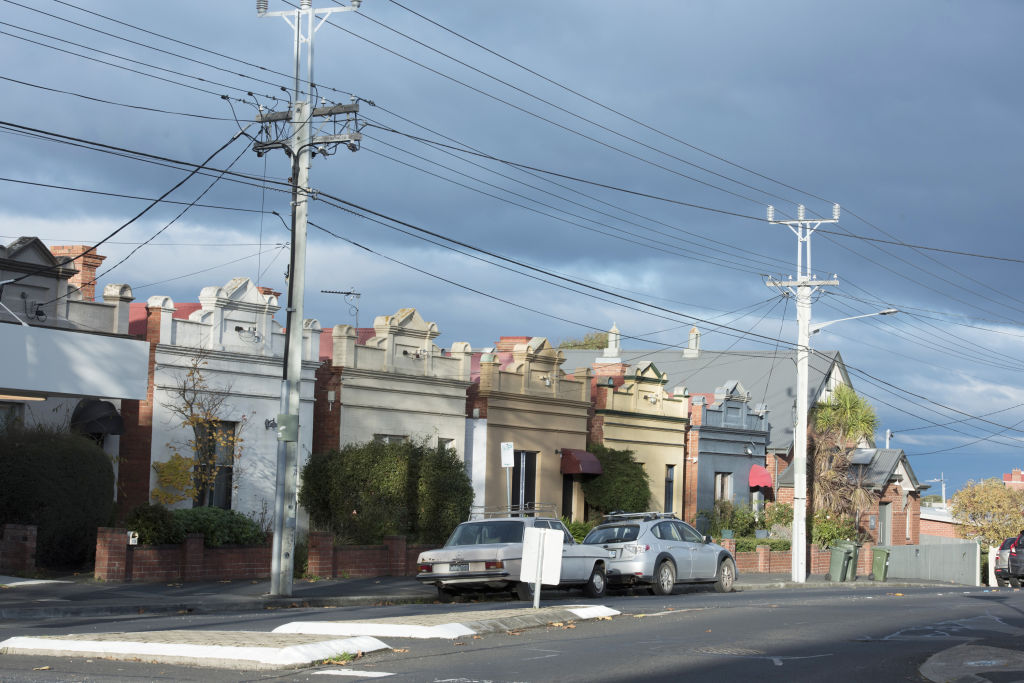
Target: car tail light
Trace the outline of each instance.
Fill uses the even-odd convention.
[[[418,573],[432,573],[432,564],[427,563],[418,564]]]
[[[641,554],[650,551],[651,547],[646,544],[635,544],[631,545],[627,545],[623,547],[623,556]]]
[[[504,561],[485,561],[485,570],[504,569]]]

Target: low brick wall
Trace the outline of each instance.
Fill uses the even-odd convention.
[[[94,576],[98,580],[114,582],[128,581],[151,582],[174,581],[202,581],[232,579],[261,579],[270,577],[272,548],[270,544],[258,546],[226,546],[215,548],[205,548],[203,534],[189,534],[183,544],[151,546],[142,545],[128,546],[127,530],[116,528],[100,528],[98,532]]]
[[[33,572],[36,568],[35,559],[36,551],[37,529],[36,525],[10,524],[4,524],[0,536],[0,571],[9,572]]]
[[[396,576],[411,576],[416,574],[416,561],[419,553],[432,547],[428,545],[408,545],[404,536],[387,536],[382,545],[356,545],[334,546],[332,534],[326,532],[309,532],[308,574],[324,578],[335,578],[340,576],[357,577]]]
[[[737,568],[741,574],[758,573],[789,573],[792,568],[792,558],[791,551],[771,551],[768,545],[757,546],[756,551],[735,552],[735,539],[723,539],[717,542],[730,551],[736,560]],[[830,572],[831,551],[812,545],[809,550],[808,563],[808,573],[814,575],[824,575]],[[858,549],[857,576],[866,576],[872,572],[872,543],[866,542]]]

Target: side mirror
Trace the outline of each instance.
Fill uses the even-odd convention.
[[[713,542],[711,536],[709,535],[705,535],[703,541],[705,544],[709,544]]]

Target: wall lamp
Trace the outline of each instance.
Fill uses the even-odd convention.
[[[270,418],[265,420],[265,429],[269,431],[270,430],[276,430],[278,426],[275,418]]]

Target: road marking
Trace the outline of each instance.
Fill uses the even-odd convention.
[[[378,678],[396,675],[388,672],[365,671],[343,668],[332,669],[313,672],[313,675],[353,676],[368,678]]]

